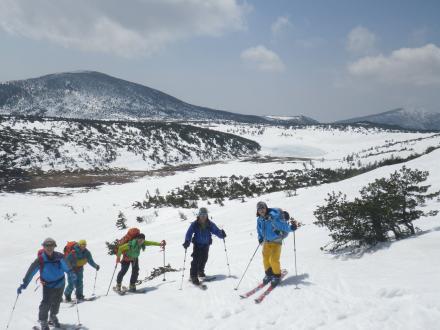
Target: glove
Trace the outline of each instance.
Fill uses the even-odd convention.
[[[222,228],[221,232],[223,236],[223,238],[226,238],[227,236],[224,230]]]
[[[182,245],[186,250],[189,246],[190,245],[190,241],[186,240]]]
[[[291,231],[295,231],[299,226],[297,222],[295,221],[291,221],[290,224],[290,228],[293,230]]]
[[[166,245],[166,241],[164,240],[162,240],[160,244],[160,246],[163,250],[164,249]]]
[[[97,272],[98,271],[100,270],[100,266],[98,265],[97,264],[95,268]]]
[[[121,259],[120,261],[120,256],[117,256],[116,260],[116,264],[120,263]]]
[[[261,244],[263,243],[263,238],[259,238],[258,240],[260,245]]]
[[[18,288],[17,290],[17,294],[19,295],[22,293],[22,289],[23,291],[26,287],[25,284],[21,284]]]

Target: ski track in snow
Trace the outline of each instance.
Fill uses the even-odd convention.
[[[438,329],[440,321],[440,260],[438,256],[440,237],[440,216],[419,220],[416,224],[424,231],[416,237],[380,246],[359,256],[330,255],[318,249],[329,241],[327,231],[313,225],[313,210],[322,203],[328,192],[341,190],[351,197],[355,196],[363,185],[377,178],[387,176],[403,165],[399,164],[380,168],[348,180],[299,190],[297,196],[287,198],[283,191],[245,200],[245,204],[238,201],[226,201],[224,208],[213,204],[208,207],[214,222],[228,233],[226,241],[233,278],[228,278],[223,242],[215,237],[206,270],[208,274],[218,276],[217,280],[207,283],[209,290],[203,291],[195,288],[187,281],[191,259],[188,252],[183,290],[179,291],[181,272],[167,273],[165,283],[160,277],[142,284],[139,288],[152,287],[147,294],[119,296],[111,290],[108,296],[79,305],[81,321],[86,329],[141,329],[152,328],[173,329],[308,329]],[[46,196],[34,193],[20,194],[0,194],[0,242],[3,252],[0,262],[0,320],[6,324],[16,295],[16,290],[30,264],[35,258],[41,242],[47,235],[56,238],[60,252],[68,240],[86,239],[96,262],[101,265],[96,288],[97,295],[105,295],[114,267],[114,257],[107,256],[105,242],[125,234],[114,227],[118,212],[122,210],[128,219],[128,226],[138,226],[146,235],[148,240],[167,240],[166,258],[173,268],[182,268],[184,251],[181,245],[195,211],[169,208],[158,209],[158,217],[153,216],[154,210],[135,210],[130,206],[134,201],[142,199],[147,189],[151,192],[158,188],[162,193],[201,176],[239,175],[291,168],[302,164],[244,163],[236,162],[212,165],[166,177],[147,177],[122,185],[107,185],[85,192],[78,189],[48,188],[40,191],[68,192],[72,195]],[[263,277],[261,249],[256,255],[238,291],[233,290],[257,245],[255,225],[255,205],[258,200],[266,200],[270,206],[283,207],[305,225],[296,232],[298,273],[296,278],[294,266],[293,239],[291,235],[286,240],[282,252],[281,263],[289,272],[284,281],[258,306],[251,297],[243,300],[237,295],[254,287]],[[331,141],[330,132],[320,148],[326,149],[335,144],[332,158],[336,159],[371,145],[383,144],[384,138],[405,140],[427,135],[411,133],[384,133],[371,137],[361,135],[362,143],[355,144],[353,140],[342,143],[343,134],[333,132],[338,138]],[[37,319],[38,305],[41,298],[41,288],[34,292],[36,286],[33,281],[19,298],[10,329],[30,329]],[[435,191],[440,189],[440,174],[437,169],[440,158],[440,149],[407,163],[407,167],[430,171],[429,183]],[[153,268],[163,265],[162,255],[157,247],[148,247],[140,256],[140,278],[147,276]],[[59,316],[61,323],[73,324],[77,322],[76,309],[62,304]],[[287,139],[269,131],[270,139],[255,139],[268,151],[281,139],[285,143]],[[85,294],[90,297],[93,288],[94,270],[86,265],[85,272]],[[324,134],[310,131],[302,136],[303,141],[319,140],[314,134]],[[150,216],[153,222],[138,224],[135,220],[136,216]],[[434,200],[427,204],[427,209],[439,209],[440,203]],[[181,221],[178,210],[187,215],[189,220]],[[126,274],[124,284],[128,283],[130,273]],[[430,144],[422,142],[421,151]],[[15,214],[11,219],[5,216]]]

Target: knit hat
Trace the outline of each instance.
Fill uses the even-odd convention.
[[[82,246],[86,246],[87,245],[87,241],[83,239],[82,239],[78,241],[78,245]]]
[[[268,208],[266,203],[262,201],[259,201],[257,204],[257,210],[263,208],[267,209]]]
[[[198,216],[204,216],[204,215],[208,216],[208,212],[207,208],[203,207],[199,209]]]
[[[42,246],[51,246],[51,245],[56,247],[57,245],[56,246],[56,241],[52,238],[48,237],[50,238],[47,238],[43,241]]]

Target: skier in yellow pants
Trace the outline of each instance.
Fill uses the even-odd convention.
[[[298,223],[295,221],[287,222],[288,218],[288,213],[276,208],[268,208],[265,202],[260,201],[257,205],[257,225],[258,239],[260,244],[263,243],[263,263],[265,274],[263,281],[266,284],[270,282],[273,287],[279,284],[281,277],[280,257],[283,239],[287,237],[289,232],[294,232],[298,227]]]

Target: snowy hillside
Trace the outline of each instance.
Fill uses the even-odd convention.
[[[5,252],[0,260],[0,319],[6,323],[16,296],[16,290],[45,237],[51,236],[57,239],[59,251],[68,240],[86,239],[97,263],[101,265],[96,286],[97,300],[78,305],[83,329],[143,329],[150,328],[173,329],[348,329],[371,330],[393,329],[406,330],[420,329],[435,330],[440,322],[440,260],[438,256],[440,237],[440,216],[419,220],[416,224],[422,231],[415,237],[385,244],[355,255],[332,255],[319,250],[329,241],[327,230],[314,226],[313,211],[323,202],[329,192],[341,190],[351,197],[357,196],[361,187],[377,178],[387,176],[403,165],[431,172],[428,181],[434,190],[440,190],[440,174],[437,169],[440,158],[439,139],[436,134],[397,132],[375,129],[349,128],[345,130],[317,127],[294,129],[215,125],[215,129],[253,139],[261,145],[262,157],[245,161],[236,160],[203,166],[169,175],[144,177],[134,182],[121,185],[105,185],[93,190],[51,188],[34,190],[26,194],[0,193],[0,242]],[[294,196],[282,191],[238,200],[226,200],[223,207],[208,200],[199,200],[199,206],[208,206],[212,220],[227,232],[226,245],[232,276],[228,277],[225,248],[221,240],[214,238],[206,270],[208,274],[217,275],[217,280],[209,283],[206,292],[194,287],[188,281],[190,256],[187,260],[183,289],[179,290],[182,272],[166,273],[166,282],[160,277],[140,285],[150,289],[146,294],[120,296],[111,291],[105,296],[114,268],[114,257],[108,256],[105,242],[125,234],[114,226],[120,210],[127,216],[129,226],[139,226],[149,240],[167,240],[166,263],[177,269],[183,268],[184,250],[181,246],[185,233],[197,210],[166,207],[151,209],[134,208],[133,203],[144,198],[147,191],[166,192],[201,178],[240,175],[246,176],[307,167],[324,168],[357,167],[350,156],[357,154],[364,164],[400,157],[404,158],[412,153],[420,155],[404,163],[381,167],[342,181],[299,188]],[[282,284],[271,293],[260,306],[251,299],[241,300],[238,295],[255,286],[264,276],[260,249],[237,292],[234,288],[257,246],[255,206],[260,199],[272,206],[283,207],[305,225],[296,232],[298,276],[295,276],[293,238],[289,236],[283,246],[281,265],[289,272]],[[10,329],[29,329],[36,321],[41,288],[34,292],[36,286],[33,282],[19,298]],[[163,265],[163,256],[157,247],[148,247],[140,256],[140,279],[148,276],[153,268]],[[63,304],[58,318],[64,323],[73,325],[77,323],[76,309]],[[85,294],[89,297],[93,293],[94,269],[85,266]],[[433,200],[426,204],[426,209],[440,209],[440,201]],[[139,217],[145,221],[135,221]]]
[[[120,169],[145,171],[173,165],[191,164],[231,159],[257,153],[260,147],[257,143],[237,136],[181,124],[150,122],[120,122],[76,120],[65,120],[7,117],[0,117],[0,173],[6,174],[23,173],[28,174],[46,172],[87,170],[100,171],[112,169]]]
[[[367,122],[396,126],[409,129],[426,130],[440,130],[440,112],[430,112],[423,109],[408,109],[401,108],[377,114],[338,121],[340,123],[350,123]]]
[[[229,120],[253,123],[266,123],[273,122],[261,117],[216,110],[189,104],[157,90],[110,76],[102,73],[90,71],[80,71],[47,75],[42,77],[24,80],[0,83],[0,114],[31,115],[50,117],[115,120]]]

